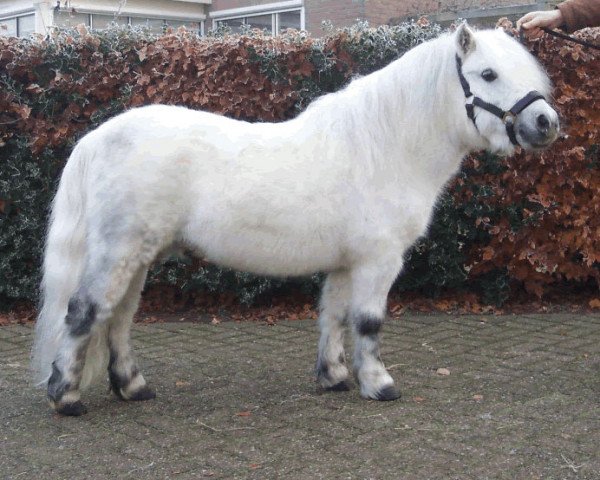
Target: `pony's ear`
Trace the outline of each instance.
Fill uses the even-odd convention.
[[[469,27],[466,22],[463,22],[458,28],[455,34],[456,41],[459,54],[462,58],[466,57],[470,53],[474,51],[476,47],[475,36],[473,31]]]

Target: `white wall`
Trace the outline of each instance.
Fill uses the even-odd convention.
[[[161,0],[128,0],[120,13],[124,15],[156,17],[161,18],[186,19],[198,21],[205,19],[204,4],[210,4],[211,0],[193,2]],[[118,11],[120,2],[116,0],[71,0],[71,5],[75,7],[77,11],[91,13],[104,13],[113,14]]]
[[[22,13],[34,11],[34,5],[32,0],[0,0],[0,18]]]

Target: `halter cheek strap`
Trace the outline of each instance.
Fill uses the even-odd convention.
[[[473,123],[476,129],[477,128],[474,111],[475,106],[481,108],[491,113],[502,120],[505,126],[507,134],[512,144],[516,146],[519,145],[514,129],[515,120],[520,113],[532,103],[538,100],[545,100],[544,96],[535,90],[528,93],[514,104],[510,109],[506,111],[475,96],[471,92],[469,83],[462,73],[462,62],[459,56],[456,54],[456,62],[459,79],[467,101],[465,105],[468,117]]]

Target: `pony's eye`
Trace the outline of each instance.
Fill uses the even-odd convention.
[[[497,77],[497,75],[495,71],[489,68],[482,71],[481,75],[482,77],[485,81],[490,82],[494,81]]]

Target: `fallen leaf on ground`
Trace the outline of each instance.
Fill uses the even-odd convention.
[[[596,309],[600,308],[600,299],[593,299],[589,301],[589,306],[594,309]]]
[[[253,414],[249,411],[241,411],[236,413],[236,416],[243,417],[248,417],[252,415]]]
[[[472,396],[473,400],[478,401],[480,401],[484,399],[483,395],[482,395],[477,394]]]

